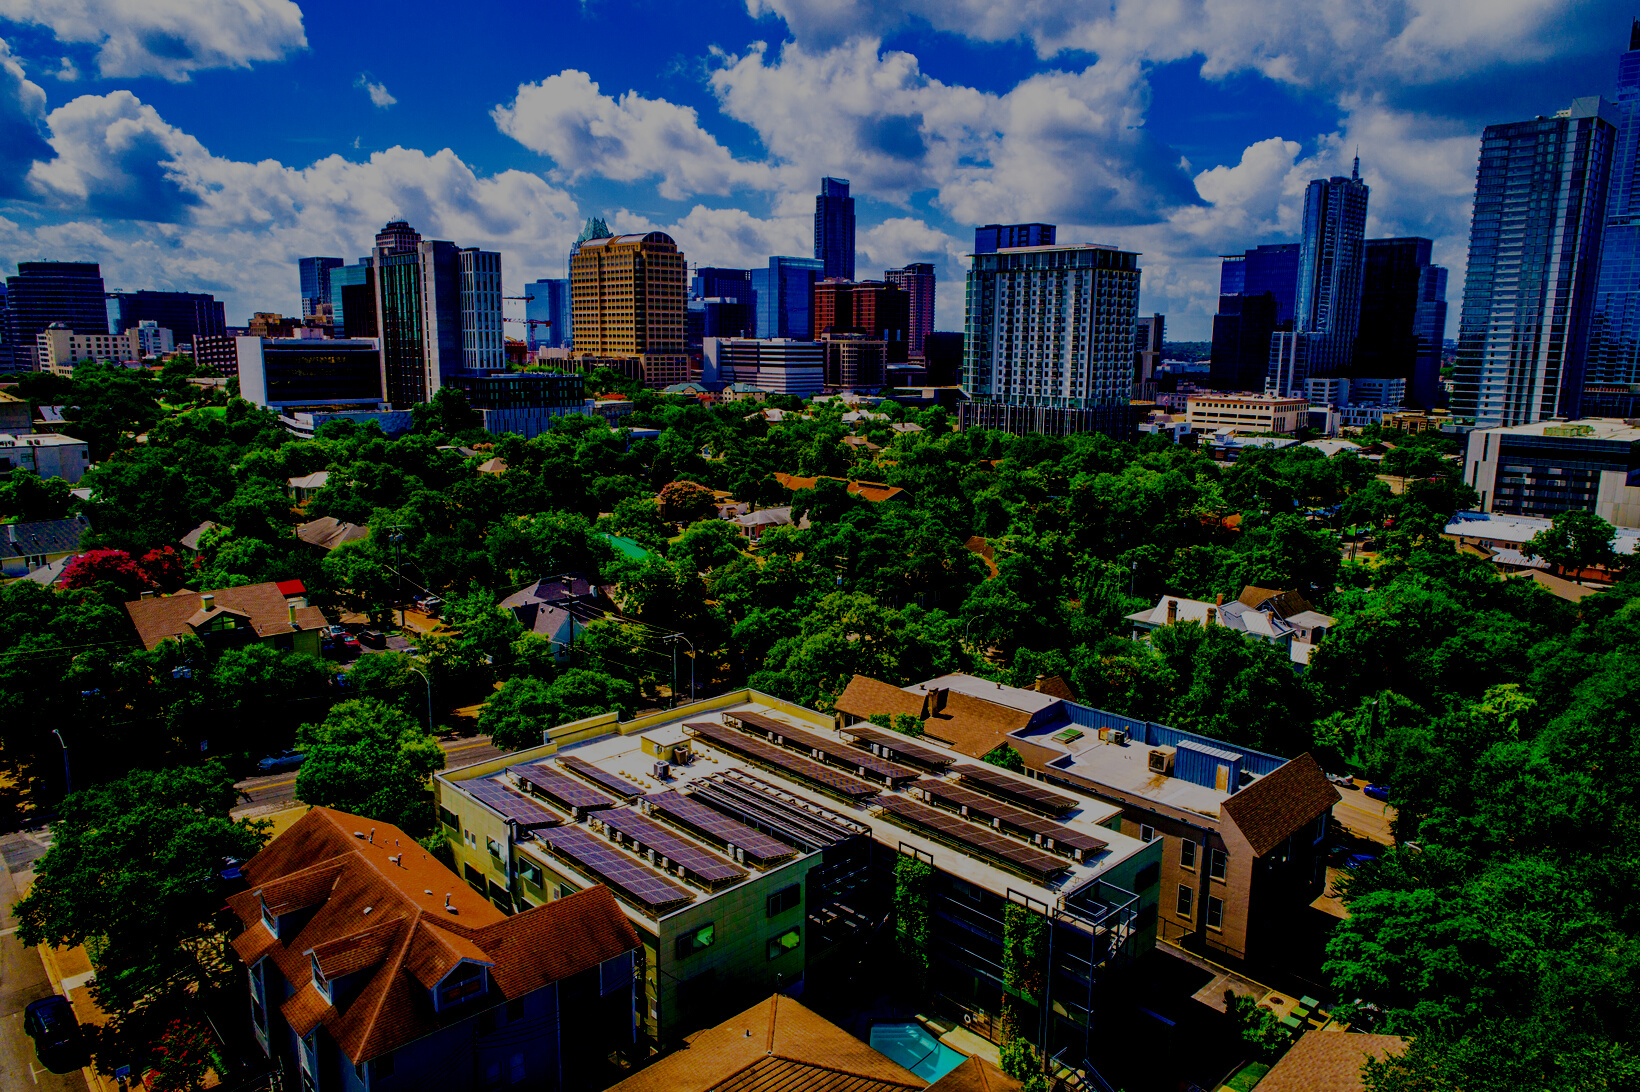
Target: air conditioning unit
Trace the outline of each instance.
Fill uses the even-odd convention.
[[[653,775],[656,780],[665,781],[670,779],[670,772],[671,764],[665,761],[656,761],[653,767]]]
[[[1116,729],[1112,729],[1109,733],[1108,738],[1111,743],[1119,745],[1125,745],[1128,740],[1128,735],[1124,730]]]
[[[1168,746],[1162,746],[1151,749],[1148,758],[1148,767],[1151,772],[1169,776],[1173,774],[1175,758],[1175,748]]]

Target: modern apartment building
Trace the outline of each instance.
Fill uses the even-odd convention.
[[[821,180],[821,193],[817,195],[814,218],[814,258],[821,263],[821,279],[855,280],[855,208],[847,180],[827,177]]]
[[[876,391],[888,382],[888,367],[891,362],[891,345],[881,339],[858,333],[827,333],[819,340],[825,355],[824,387],[827,393]]]
[[[825,385],[827,346],[817,341],[792,339],[708,338],[703,341],[702,383],[743,383],[770,392],[805,398],[822,393]]]
[[[767,268],[750,270],[749,283],[756,302],[752,333],[759,338],[773,338],[806,340],[815,336],[812,314],[814,285],[824,271],[824,264],[817,259],[786,256],[770,257]]]
[[[379,347],[376,339],[268,338],[245,336],[235,339],[235,360],[241,397],[256,405],[282,410],[330,407],[378,407],[384,402]]]
[[[140,290],[133,292],[116,291],[108,294],[106,304],[109,332],[118,334],[152,321],[157,327],[171,330],[175,345],[192,344],[201,336],[226,336],[224,305],[210,294],[203,293]]]
[[[1480,494],[1480,511],[1505,515],[1551,517],[1563,511],[1588,510],[1616,526],[1640,527],[1640,428],[1625,420],[1594,418],[1569,421],[1550,421],[1480,430],[1469,433],[1463,480]]]
[[[575,358],[587,366],[621,366],[650,389],[657,390],[688,379],[689,361],[685,346],[686,320],[686,259],[670,236],[660,232],[589,239],[581,244],[572,257],[571,270]]]
[[[503,319],[501,254],[473,248],[464,248],[459,251],[460,275],[460,310],[463,370],[474,372],[491,372],[507,368]]]
[[[345,259],[338,257],[304,257],[298,259],[299,282],[301,301],[301,314],[302,318],[321,317],[328,320],[332,319],[330,271],[345,264]]]
[[[1431,263],[1432,240],[1413,237],[1366,240],[1364,250],[1359,331],[1350,372],[1352,379],[1401,379],[1410,396],[1410,405],[1421,408],[1435,407],[1441,393],[1440,370],[1447,315],[1446,292],[1447,270]]]
[[[1135,338],[1133,376],[1135,398],[1153,397],[1155,392],[1155,374],[1162,361],[1165,332],[1165,316],[1158,313],[1138,320],[1135,327]]]
[[[1619,56],[1615,97],[1608,115],[1616,130],[1605,215],[1599,274],[1593,308],[1587,356],[1586,383],[1592,387],[1631,387],[1640,384],[1640,19],[1633,22],[1628,51]]]
[[[543,372],[490,371],[464,373],[453,378],[452,385],[463,392],[470,407],[480,414],[485,430],[494,434],[511,433],[529,439],[548,431],[557,418],[572,414],[591,412],[585,393],[585,376],[578,374],[558,374]]]
[[[571,302],[570,281],[565,279],[541,279],[525,285],[527,333],[527,345],[530,350],[569,347],[573,329]]]
[[[37,369],[36,336],[54,323],[63,323],[67,328],[83,334],[107,334],[109,329],[103,281],[98,263],[52,262],[18,262],[18,274],[7,278],[4,341],[10,348],[11,367],[15,370],[33,370]]]
[[[1231,428],[1250,433],[1292,433],[1303,425],[1309,404],[1305,398],[1247,394],[1243,395],[1214,392],[1202,392],[1186,398],[1187,421],[1193,433],[1213,432],[1223,428]]]
[[[440,821],[455,840],[456,865],[473,889],[508,911],[546,904],[600,883],[611,890],[641,939],[641,1029],[651,1042],[667,1044],[778,989],[832,983],[888,920],[905,859],[930,866],[921,890],[928,910],[930,989],[985,1026],[1000,1010],[1007,985],[1004,921],[1011,901],[1053,937],[1048,978],[1025,1023],[1054,1049],[1088,1055],[1097,986],[1109,972],[1153,943],[1162,847],[1116,830],[1121,808],[1079,794],[1045,790],[1039,781],[968,761],[958,750],[856,725],[840,731],[830,716],[744,689],[624,722],[609,714],[544,729],[542,746],[434,776]]]
[[[909,309],[907,335],[908,359],[921,360],[925,358],[925,339],[935,329],[936,277],[933,265],[929,263],[913,263],[901,268],[885,270],[883,280],[907,292]]]
[[[958,406],[961,427],[999,427],[1018,432],[1065,432],[1094,430],[1122,436],[1127,432],[1140,275],[1136,254],[1101,245],[1019,247],[975,255],[968,275],[963,385],[970,401]]]
[[[1579,416],[1616,133],[1611,106],[1599,97],[1580,98],[1558,115],[1486,127],[1481,144],[1452,403],[1453,414],[1474,420],[1481,429]]]
[[[1056,225],[1040,223],[1002,225],[996,224],[975,228],[974,253],[994,253],[999,250],[1025,247],[1054,246],[1056,241]]]

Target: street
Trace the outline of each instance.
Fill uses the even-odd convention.
[[[295,793],[297,771],[287,771],[243,780],[235,785],[244,795],[232,814],[236,818],[262,816],[297,804]],[[454,768],[496,757],[504,753],[491,745],[487,737],[444,739],[440,744],[446,754],[446,768]],[[6,855],[9,864],[11,853],[7,851]]]
[[[53,1073],[41,1067],[32,1041],[23,1031],[23,1011],[30,1002],[49,996],[53,993],[37,948],[26,947],[17,939],[11,907],[19,896],[12,874],[11,846],[24,836],[14,834],[6,839],[8,868],[0,869],[0,1089],[19,1090],[39,1089],[45,1092],[85,1092],[87,1084],[78,1068],[64,1074]]]
[[[1360,789],[1340,786],[1339,791],[1342,798],[1334,807],[1332,814],[1335,822],[1358,836],[1383,845],[1390,845],[1393,840],[1390,829],[1393,811],[1387,803],[1366,796]]]

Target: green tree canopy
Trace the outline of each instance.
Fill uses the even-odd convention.
[[[321,723],[304,726],[297,741],[307,756],[297,775],[296,796],[305,802],[333,808],[395,825],[415,837],[432,829],[432,805],[427,782],[432,773],[444,766],[445,756],[436,739],[404,710],[369,697],[337,704]]]

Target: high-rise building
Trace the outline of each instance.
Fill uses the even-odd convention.
[[[967,306],[963,385],[970,400],[958,407],[961,427],[994,427],[1016,432],[1100,431],[1117,436],[1127,434],[1140,273],[1136,254],[1098,244],[1010,249],[974,255],[967,281]]]
[[[459,251],[462,364],[466,371],[499,371],[507,367],[503,322],[501,257],[499,253],[464,247]]]
[[[4,341],[13,349],[12,365],[15,370],[33,370],[37,367],[36,336],[53,323],[60,322],[80,334],[105,334],[109,332],[103,280],[98,263],[55,262],[18,262],[18,274],[7,279],[6,327]]]
[[[344,259],[337,257],[304,257],[298,259],[301,300],[301,316],[305,318],[317,316],[330,318],[331,295],[330,280],[330,271],[345,264]]]
[[[338,267],[329,271],[328,277],[331,294],[332,331],[334,336],[346,338],[377,337],[379,333],[376,309],[374,264],[372,257],[362,257],[357,264]]]
[[[1135,386],[1135,397],[1151,397],[1155,394],[1154,386],[1156,370],[1162,361],[1165,332],[1165,316],[1158,313],[1138,320],[1135,327],[1134,363],[1133,379]]]
[[[770,257],[767,269],[751,269],[749,282],[755,298],[754,332],[758,338],[788,338],[807,340],[815,335],[812,319],[813,288],[823,271],[823,264],[819,259],[785,256]]]
[[[751,270],[710,267],[698,267],[690,282],[690,299],[733,299],[748,303],[752,300]]]
[[[814,286],[813,325],[816,336],[822,337],[829,333],[860,335],[885,342],[889,363],[904,363],[907,358],[909,341],[908,332],[910,305],[909,293],[884,281],[853,282],[829,279],[821,281]]]
[[[823,335],[820,340],[825,359],[824,388],[829,394],[847,391],[873,392],[882,388],[888,380],[889,346],[882,339],[859,333],[845,332],[831,332]]]
[[[961,384],[964,336],[960,331],[936,331],[927,335],[924,341],[926,380],[929,386],[955,386]]]
[[[671,237],[661,232],[588,239],[582,242],[571,260],[571,271],[574,335],[574,358],[585,367],[609,367],[637,379],[653,390],[688,380],[689,358],[685,347],[687,274],[685,258]]]
[[[176,344],[192,344],[199,336],[224,336],[226,332],[224,305],[210,294],[143,290],[134,292],[113,292],[107,294],[106,307],[109,326],[112,333],[122,333],[129,329],[140,327],[143,322],[152,321],[159,327],[171,330]]]
[[[1214,390],[1226,392],[1263,391],[1273,335],[1278,329],[1279,304],[1273,293],[1266,291],[1256,294],[1233,293],[1221,296],[1217,313],[1214,317],[1209,378],[1205,386]]]
[[[1455,415],[1474,419],[1479,428],[1528,424],[1552,417],[1580,416],[1591,317],[1598,275],[1613,152],[1617,136],[1611,105],[1598,97],[1581,98],[1554,116],[1488,126],[1481,143],[1452,405]]]
[[[821,192],[817,197],[814,218],[814,257],[822,263],[822,279],[837,278],[853,281],[855,273],[855,209],[847,180],[826,177],[822,179]]]
[[[1056,225],[1039,223],[1005,225],[995,224],[975,228],[974,253],[994,253],[1002,249],[1056,245]]]
[[[935,328],[936,277],[933,265],[929,263],[912,263],[902,268],[885,270],[884,280],[904,290],[909,298],[909,323],[907,335],[908,358],[922,360],[925,355],[925,339]]]
[[[466,365],[462,332],[462,251],[452,242],[424,240],[402,220],[389,223],[378,235],[372,257],[375,305],[381,366],[381,386],[386,400],[397,408],[428,401],[448,379]]]
[[[1293,385],[1271,391],[1276,394],[1303,394],[1308,375],[1331,376],[1348,372],[1359,326],[1364,229],[1370,188],[1360,179],[1358,158],[1351,176],[1312,180],[1307,188],[1301,234],[1293,328],[1308,343],[1303,350],[1287,357],[1296,370],[1279,370]]]
[[[1277,304],[1276,323],[1289,323],[1293,321],[1297,290],[1301,246],[1297,243],[1264,244],[1236,255],[1226,255],[1222,258],[1220,295],[1257,295],[1269,292]]]
[[[1640,19],[1632,23],[1629,50],[1619,57],[1616,99],[1609,109],[1617,133],[1605,217],[1599,277],[1594,304],[1587,357],[1586,386],[1624,388],[1640,384]]]
[[[1431,264],[1432,240],[1412,237],[1365,241],[1359,330],[1351,375],[1358,378],[1403,378],[1411,406],[1433,408],[1440,392],[1440,365],[1447,310],[1445,297],[1447,270]]]
[[[751,325],[751,309],[748,304],[734,298],[713,297],[709,298],[690,298],[687,303],[687,319],[686,342],[691,350],[701,349],[706,338],[747,338]]]
[[[532,351],[541,348],[562,348],[570,345],[572,333],[570,281],[566,279],[542,279],[525,285],[527,332],[527,346]]]
[[[389,221],[376,236],[374,250],[383,250],[390,254],[406,253],[415,250],[422,240],[422,236],[405,221]]]
[[[613,233],[603,218],[599,217],[589,217],[586,221],[576,240],[572,245],[566,260],[566,275],[568,275],[574,256],[579,250],[582,244],[592,239],[613,237]]]

